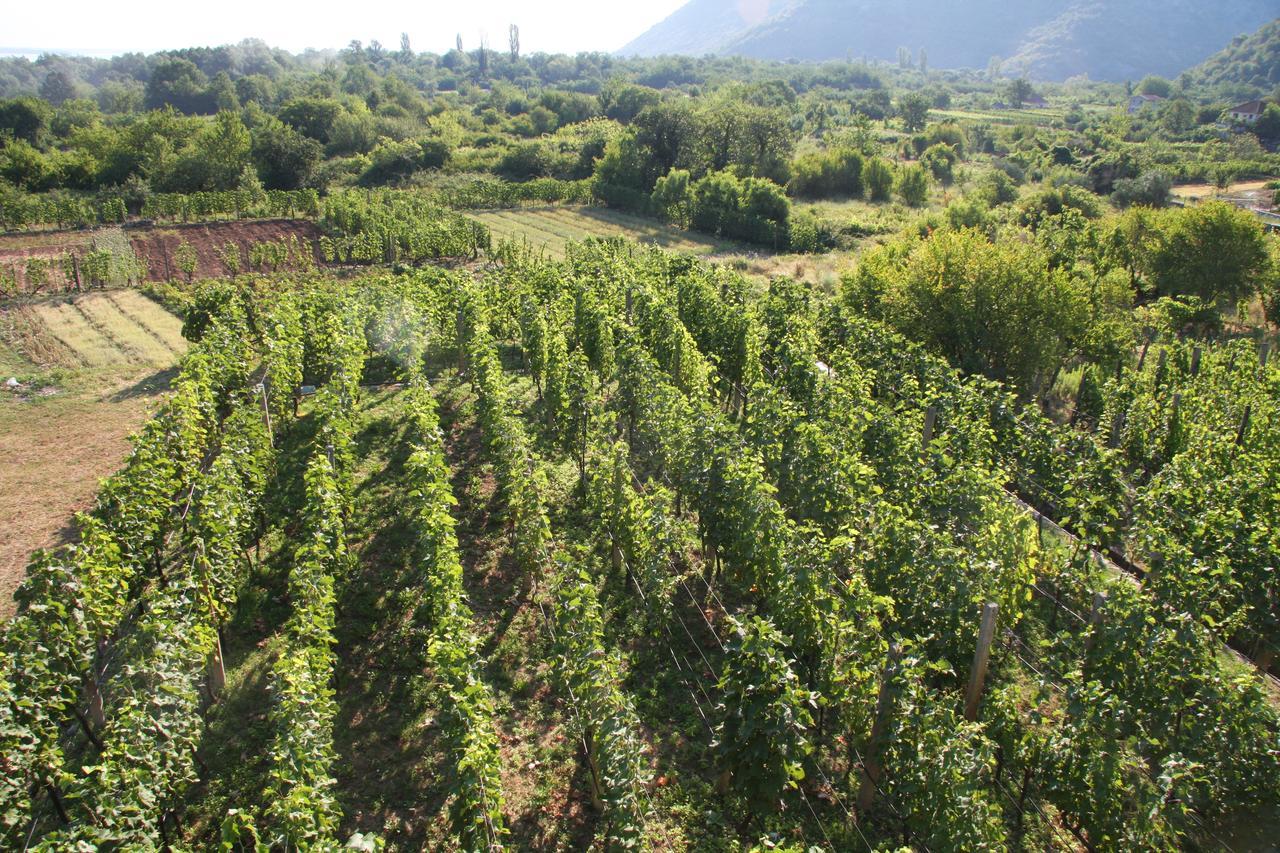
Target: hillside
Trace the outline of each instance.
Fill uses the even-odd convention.
[[[1268,91],[1280,85],[1280,19],[1275,19],[1249,36],[1236,36],[1229,46],[1188,72],[1192,85],[1211,87],[1246,87],[1256,90]]]
[[[1209,56],[1223,44],[1273,18],[1276,9],[1272,0],[1236,0],[1210,5],[1188,0],[1031,0],[1018,4],[989,0],[968,0],[962,4],[945,0],[760,0],[752,4],[729,0],[694,0],[621,49],[621,55],[698,54],[734,54],[766,59],[817,60],[855,58],[893,61],[900,47],[926,51],[932,68],[985,68],[992,56],[1004,59],[1006,72],[1024,73],[1036,79],[1061,79],[1080,74],[1107,80],[1135,79],[1148,74],[1175,75]]]

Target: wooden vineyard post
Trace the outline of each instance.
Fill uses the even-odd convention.
[[[1140,355],[1139,361],[1137,367],[1137,373],[1142,371],[1149,348],[1154,339],[1154,332],[1149,332],[1145,337],[1144,343]]]
[[[1096,640],[1097,633],[1103,619],[1104,611],[1108,599],[1107,592],[1096,592],[1093,598],[1086,630],[1087,632],[1084,648],[1086,656],[1092,648]]]
[[[269,437],[273,437],[273,433],[265,381],[258,384],[256,388],[261,397],[263,410],[264,422]]]
[[[622,464],[615,463],[613,481],[613,499],[615,503],[615,508],[621,505],[624,488],[624,473]],[[623,553],[616,534],[611,528],[610,532],[611,552],[611,560],[614,573],[619,573],[623,566]]]
[[[1114,417],[1107,445],[1109,449],[1116,449],[1120,443],[1122,434],[1125,424],[1125,415],[1124,411],[1117,411]]]
[[[1264,342],[1260,345],[1259,352],[1259,357],[1260,367],[1264,369],[1266,368],[1268,361],[1270,345]]]
[[[601,775],[596,754],[594,732],[589,728],[583,736],[583,743],[585,755],[588,765],[591,798],[594,809],[598,812],[603,812],[605,805],[603,799],[603,788],[601,780]]]
[[[93,728],[100,731],[105,725],[105,716],[103,702],[100,690],[97,683],[96,671],[91,667],[84,680],[85,690],[88,704],[87,717]]]
[[[214,633],[214,642],[208,666],[208,690],[211,700],[216,702],[218,698],[225,689],[226,679],[221,640],[221,630],[216,629]]]
[[[976,719],[989,662],[990,650],[994,635],[998,610],[998,603],[990,602],[983,606],[979,634],[966,695],[965,718],[971,722]]]
[[[1247,404],[1244,410],[1240,425],[1238,429],[1235,443],[1238,446],[1242,444],[1249,428],[1251,417],[1251,404]]]
[[[871,731],[866,752],[862,762],[862,777],[857,799],[857,812],[861,814],[866,812],[872,805],[882,770],[879,760],[879,742],[888,723],[892,701],[892,688],[891,681],[903,652],[901,644],[895,643],[890,646],[878,696],[876,714]]]
[[[1193,349],[1190,370],[1191,377],[1196,377],[1199,373],[1202,355],[1202,348],[1198,346]]]
[[[936,407],[931,405],[926,409],[923,428],[921,438],[921,461],[925,460],[932,440],[937,416],[937,411]]]

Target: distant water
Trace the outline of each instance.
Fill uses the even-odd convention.
[[[0,47],[0,58],[9,58],[24,57],[35,61],[40,55],[53,54],[71,56],[81,56],[97,58],[109,58],[131,52],[127,50],[104,48],[42,48],[20,47]]]

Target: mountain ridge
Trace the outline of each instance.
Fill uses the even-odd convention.
[[[899,47],[925,51],[933,68],[986,68],[992,57],[999,57],[1006,72],[1057,81],[1081,74],[1104,80],[1137,79],[1148,74],[1172,76],[1209,58],[1239,35],[1251,33],[1276,17],[1276,0],[1226,0],[1213,4],[1188,0],[990,0],[726,0],[693,0],[619,50],[619,55],[739,55],[762,59],[815,61],[859,58],[894,61]]]

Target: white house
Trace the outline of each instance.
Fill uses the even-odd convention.
[[[1261,117],[1267,106],[1267,102],[1263,100],[1254,100],[1231,108],[1226,111],[1228,118],[1235,123],[1253,124]]]

